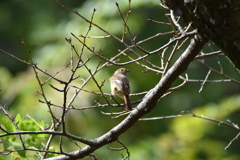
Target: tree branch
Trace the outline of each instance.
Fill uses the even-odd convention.
[[[93,142],[92,145],[88,145],[81,149],[73,152],[69,153],[69,156],[63,155],[55,157],[50,158],[47,160],[66,160],[82,158],[89,155],[91,153],[101,147],[107,144],[117,140],[118,137],[132,126],[144,115],[149,112],[155,107],[157,102],[171,86],[173,82],[177,79],[179,75],[185,71],[190,63],[194,60],[195,57],[200,51],[203,47],[205,43],[205,41],[198,36],[194,36],[194,37],[191,41],[188,47],[185,51],[174,64],[166,73],[161,79],[157,85],[152,89],[151,89],[140,104],[119,124],[103,135],[93,140],[90,140]]]

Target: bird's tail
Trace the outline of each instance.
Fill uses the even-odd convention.
[[[124,103],[125,103],[125,107],[126,111],[131,111],[132,110],[131,103],[129,97],[129,95],[123,95]]]

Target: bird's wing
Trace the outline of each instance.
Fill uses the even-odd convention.
[[[123,86],[121,80],[115,79],[110,80],[118,87],[118,89],[122,91],[123,93]]]

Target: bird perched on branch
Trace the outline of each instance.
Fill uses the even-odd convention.
[[[125,68],[119,68],[119,69],[115,71],[113,75],[110,79],[111,89],[111,96],[115,96],[116,95],[123,98],[124,100],[125,106],[125,110],[127,111],[131,111],[132,109],[130,99],[129,100],[130,88],[129,81],[126,75],[130,71],[132,71]]]

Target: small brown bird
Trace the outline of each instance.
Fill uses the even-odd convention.
[[[130,87],[128,78],[126,76],[127,72],[131,71],[125,68],[118,68],[120,69],[116,70],[112,77],[110,78],[111,90],[111,96],[112,96],[116,95],[122,97],[124,99],[125,107],[126,111],[128,111],[132,110],[131,103],[129,97],[130,91]]]

